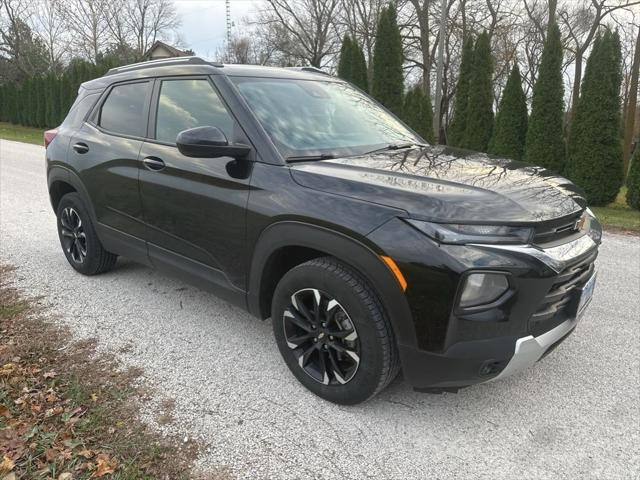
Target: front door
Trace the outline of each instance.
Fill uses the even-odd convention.
[[[149,140],[142,145],[140,157],[143,166],[140,173],[140,190],[147,229],[147,238],[150,258],[157,266],[178,270],[222,287],[240,292],[244,287],[246,261],[244,253],[245,239],[245,211],[249,193],[249,177],[252,163],[251,159],[237,160],[230,157],[214,158],[193,158],[182,155],[174,144],[180,131],[199,126],[215,126],[224,132],[230,142],[249,143],[231,113],[227,108],[208,77],[159,78],[155,84],[150,117],[156,120],[150,129]]]

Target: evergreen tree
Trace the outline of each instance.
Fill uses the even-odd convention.
[[[377,28],[376,41],[374,50],[373,69],[372,95],[386,107],[394,113],[400,116],[402,112],[404,82],[402,66],[403,61],[402,44],[400,33],[396,19],[396,9],[392,3],[387,8],[383,9],[380,16]]]
[[[459,75],[456,87],[455,99],[452,122],[448,130],[447,144],[455,146],[461,146],[462,144],[466,128],[468,99],[470,84],[470,77],[473,66],[474,50],[473,38],[469,35],[465,40],[463,46]]]
[[[368,75],[366,62],[363,50],[356,41],[352,41],[351,49],[352,63],[352,83],[367,93],[369,89],[368,80]]]
[[[516,62],[507,81],[500,103],[499,110],[497,115],[492,138],[489,147],[489,153],[499,155],[516,160],[522,160],[524,153],[524,148],[527,131],[528,115],[525,95],[522,87],[520,71]]]
[[[623,165],[621,139],[621,111],[620,88],[622,79],[621,66],[621,48],[618,34],[607,30],[603,35],[597,37],[587,63],[569,143],[569,159],[566,172],[568,177],[584,190],[590,203],[597,205],[606,205],[615,199],[623,182]]]
[[[463,138],[462,147],[472,150],[486,152],[492,135],[494,116],[492,107],[493,103],[493,88],[492,83],[493,61],[491,53],[490,40],[487,31],[479,35],[474,49],[473,66],[471,70],[465,133]]]
[[[525,148],[525,160],[530,163],[543,166],[562,174],[565,167],[565,144],[563,136],[564,95],[563,80],[561,71],[563,54],[559,28],[555,22],[551,22],[548,31],[542,54],[537,80],[533,89],[532,110],[527,132]]]
[[[627,189],[626,199],[629,206],[637,210],[640,210],[640,144],[636,145],[635,152],[632,158],[629,173],[627,179]]]
[[[345,33],[341,47],[337,70],[337,75],[344,80],[348,81],[352,81],[353,75],[353,47],[352,41],[349,35]]]
[[[345,34],[342,45],[338,65],[338,76],[343,79],[350,82],[365,91],[368,91],[367,67],[363,52],[356,41],[352,39],[348,34]]]
[[[425,94],[420,86],[416,85],[408,91],[405,96],[403,110],[403,118],[406,124],[420,135],[424,139],[433,144],[433,113],[431,101],[428,95]]]

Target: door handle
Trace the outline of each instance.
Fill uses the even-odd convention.
[[[89,151],[89,147],[85,143],[79,142],[74,144],[72,148],[78,153],[81,154],[87,153]]]
[[[154,171],[159,171],[165,168],[165,162],[160,159],[156,157],[147,157],[143,159],[143,163],[147,169]]]

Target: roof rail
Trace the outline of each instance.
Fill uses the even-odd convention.
[[[219,63],[211,62],[205,60],[200,57],[194,56],[189,56],[187,57],[175,57],[153,60],[136,63],[113,68],[112,68],[106,72],[105,76],[120,73],[143,69],[159,66],[166,66],[186,64],[203,65],[208,65],[216,67],[222,67],[223,65]]]
[[[332,76],[331,74],[316,67],[310,66],[297,66],[295,67],[286,67],[287,69],[292,70],[303,71],[320,74],[327,76]]]

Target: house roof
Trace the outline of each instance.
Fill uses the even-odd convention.
[[[165,43],[157,39],[150,48],[145,52],[145,56],[149,56],[155,49],[161,47],[169,51],[172,55],[176,57],[186,56],[190,55],[187,52],[183,51]]]

